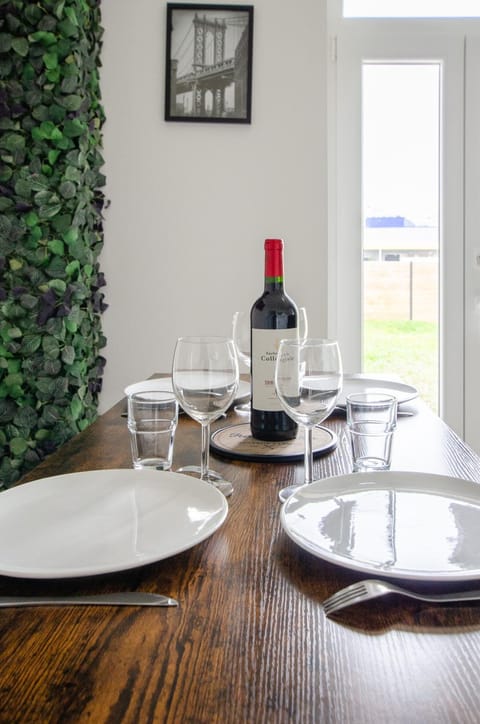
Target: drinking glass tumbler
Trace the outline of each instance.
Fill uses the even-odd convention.
[[[178,403],[173,392],[159,391],[148,391],[133,393],[128,399],[128,426],[132,452],[133,468],[140,469],[170,470],[172,464],[175,433],[178,421]]]
[[[348,395],[346,399],[347,415],[347,424],[350,438],[354,472],[384,470],[390,469],[393,437],[397,418],[397,399],[393,396],[372,392],[370,393],[357,393]]]

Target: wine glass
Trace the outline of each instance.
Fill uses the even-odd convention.
[[[307,315],[305,307],[298,307],[298,315],[297,319],[298,327],[299,340],[301,341],[305,340],[308,336],[308,322]]]
[[[172,381],[174,391],[179,403],[185,412],[202,425],[202,440],[200,474],[201,479],[211,483],[227,496],[234,490],[230,482],[222,480],[220,475],[209,470],[210,423],[218,418],[226,411],[233,401],[237,390],[239,376],[237,359],[233,340],[225,337],[182,337],[177,340],[173,360]]]
[[[250,371],[251,365],[250,314],[249,312],[243,311],[238,311],[233,314],[232,329],[233,338],[238,357]],[[235,411],[242,413],[250,413],[250,401],[235,406]]]
[[[243,311],[237,312],[236,311],[233,316],[232,328],[233,332],[233,338],[238,357],[250,371],[251,365],[251,328],[250,313]],[[308,335],[308,324],[306,311],[305,307],[299,307],[297,320],[298,326],[298,335],[300,340],[304,340]],[[240,405],[235,406],[235,411],[242,413],[250,413],[250,400]]]
[[[327,418],[334,408],[342,385],[342,362],[338,343],[334,340],[305,338],[305,340],[282,340],[279,347],[275,371],[275,385],[277,394],[284,410],[295,422],[305,427],[305,447],[304,458],[305,472],[304,485],[313,481],[313,453],[312,448],[313,428]],[[294,485],[280,490],[279,497],[282,502],[288,499],[300,485]]]

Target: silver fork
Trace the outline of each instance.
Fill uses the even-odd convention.
[[[367,579],[351,585],[340,590],[324,601],[322,605],[327,616],[346,607],[388,594],[394,593],[422,601],[431,602],[454,602],[480,600],[480,590],[474,590],[461,592],[440,594],[420,594],[380,580],[371,579]]]

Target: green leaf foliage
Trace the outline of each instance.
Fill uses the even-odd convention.
[[[102,212],[104,203],[101,147],[104,117],[99,86],[99,71],[102,36],[100,0],[0,0],[0,487],[14,484],[25,472],[95,419],[105,361],[100,352],[106,343],[101,328],[101,316],[105,308],[103,289],[105,281],[98,264],[103,242]]]

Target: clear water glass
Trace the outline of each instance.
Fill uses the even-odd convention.
[[[172,392],[150,390],[134,393],[128,397],[128,427],[131,445],[133,468],[140,469],[170,470],[173,456],[174,438],[178,420],[178,402]]]
[[[393,435],[397,422],[397,398],[383,393],[368,392],[366,393],[353,393],[347,396],[346,400],[347,422],[351,444],[354,472],[364,472],[390,469],[392,449]]]

